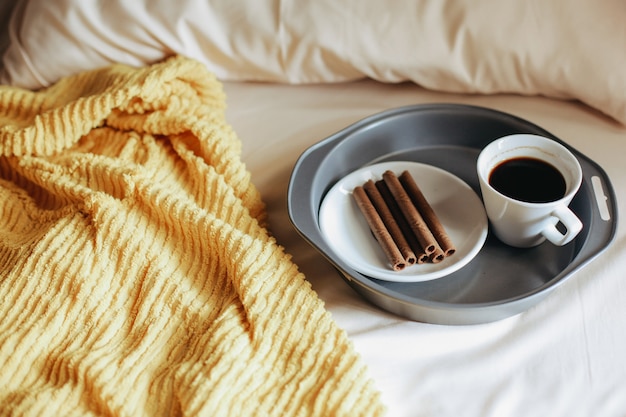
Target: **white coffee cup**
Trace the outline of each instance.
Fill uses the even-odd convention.
[[[557,246],[561,246],[571,242],[582,229],[583,224],[568,206],[577,192],[582,182],[582,169],[576,157],[567,148],[555,141],[541,136],[529,134],[514,134],[497,139],[486,146],[480,153],[477,163],[477,171],[484,204],[493,232],[503,243],[517,247],[533,247],[547,240]],[[516,163],[519,166],[536,164],[538,168],[549,168],[535,160],[542,161],[557,170],[562,178],[558,181],[555,174],[555,182],[564,182],[561,192],[553,198],[515,195],[515,188],[506,190],[506,187],[516,187],[515,182],[521,182],[517,186],[521,193],[523,187],[530,194],[540,191],[544,192],[561,187],[547,187],[549,174],[541,174],[541,179],[537,181],[530,180],[531,175],[511,175],[516,181],[503,181],[505,187],[496,183],[497,177],[505,174],[503,167],[512,171]],[[561,227],[556,227],[560,221]],[[499,189],[494,188],[494,183]]]

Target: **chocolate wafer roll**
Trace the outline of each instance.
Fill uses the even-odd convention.
[[[423,218],[413,203],[397,177],[392,171],[388,170],[383,173],[383,179],[387,185],[391,193],[398,204],[411,229],[415,235],[424,251],[428,255],[432,254],[439,245]]]
[[[416,257],[416,264],[422,264],[430,261],[430,256],[426,254],[412,231],[401,210],[383,179],[375,182],[375,186],[386,203],[393,217],[400,228],[409,246],[413,251]]]
[[[367,194],[362,186],[356,186],[353,191],[352,194],[360,210],[364,216],[372,233],[380,245],[385,255],[389,261],[393,270],[398,271],[406,268],[406,263],[404,258],[386,227],[383,221],[373,205]]]
[[[446,256],[444,252],[441,247],[437,247],[434,252],[430,255],[429,259],[431,263],[438,263],[444,260]]]
[[[421,214],[424,220],[443,251],[445,257],[452,255],[456,250],[455,246],[433,209],[424,196],[421,190],[411,175],[408,171],[404,171],[399,177],[399,180],[409,196],[411,200]]]
[[[383,222],[404,258],[408,265],[412,265],[416,263],[417,259],[416,255],[407,241],[401,229],[393,215],[389,207],[387,202],[380,193],[373,180],[368,180],[363,186],[364,189],[373,205],[380,216]]]

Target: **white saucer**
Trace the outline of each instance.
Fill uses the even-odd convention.
[[[430,280],[448,275],[466,265],[478,254],[486,239],[488,230],[488,220],[481,200],[468,184],[449,172],[433,166],[414,162],[394,161],[367,166],[351,173],[337,182],[325,196],[320,207],[319,222],[322,234],[333,251],[355,270],[369,277],[398,282],[416,282]],[[351,194],[354,187],[361,185],[370,179],[379,180],[387,169],[399,175],[405,170],[409,171],[413,177],[445,228],[456,247],[456,252],[441,262],[436,264],[428,263],[410,266],[400,271],[392,270],[380,246],[370,231],[365,219],[356,204]]]

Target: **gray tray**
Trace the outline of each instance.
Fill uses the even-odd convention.
[[[601,167],[542,128],[515,116],[486,108],[452,104],[433,104],[409,106],[390,110],[371,116],[344,129],[307,149],[299,158],[293,170],[288,189],[288,210],[291,221],[298,232],[336,267],[350,286],[373,304],[409,319],[438,324],[473,324],[495,321],[520,313],[537,303],[607,247],[614,237],[617,224],[617,211],[615,195],[609,179]],[[379,280],[365,276],[347,266],[325,242],[318,225],[318,210],[326,192],[341,178],[360,167],[374,163],[393,160],[408,160],[430,164],[444,169],[463,179],[480,195],[475,165],[479,152],[485,145],[499,137],[514,133],[532,133],[552,138],[572,150],[581,163],[584,175],[583,184],[570,206],[583,222],[584,230],[569,244],[560,248],[547,243],[531,249],[517,249],[504,245],[490,233],[480,253],[463,268],[442,278],[418,283],[398,283]]]

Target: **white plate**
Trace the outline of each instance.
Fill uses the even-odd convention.
[[[366,276],[389,281],[404,282],[414,282],[430,280],[448,275],[464,266],[476,256],[486,240],[488,229],[488,221],[481,199],[464,181],[450,173],[434,166],[414,162],[394,161],[367,166],[351,173],[336,183],[326,195],[320,207],[319,222],[322,234],[334,252],[352,268]],[[370,231],[366,221],[356,204],[351,194],[353,189],[370,179],[377,181],[387,169],[399,175],[405,170],[409,171],[440,220],[456,247],[456,252],[439,263],[427,263],[411,266],[399,271],[393,271],[380,246]]]

